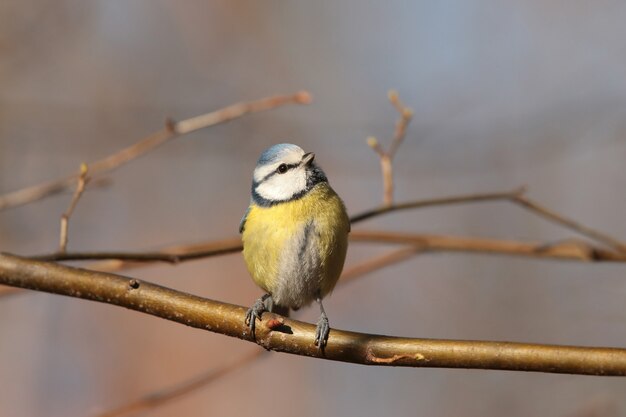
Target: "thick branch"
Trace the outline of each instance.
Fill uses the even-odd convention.
[[[311,100],[309,93],[302,91],[291,95],[273,96],[250,102],[243,102],[232,105],[213,112],[198,116],[178,122],[168,121],[164,128],[146,137],[138,142],[111,155],[89,164],[89,172],[91,177],[113,170],[145,154],[172,139],[191,132],[221,123],[227,122],[247,114],[272,109],[287,104],[308,104]],[[11,192],[0,196],[0,210],[26,204],[64,191],[73,185],[80,176],[80,171],[66,177],[46,182]]]
[[[465,368],[526,371],[593,375],[626,376],[626,349],[545,345],[502,342],[468,341],[400,338],[331,330],[329,342],[324,352],[320,352],[313,343],[315,326],[265,312],[263,322],[256,327],[257,343],[268,349],[300,355],[361,364],[390,366]],[[190,326],[246,340],[251,340],[243,320],[246,308],[198,297],[136,279],[26,259],[7,254],[0,254],[0,283],[15,286],[118,305]],[[273,330],[267,327],[268,322],[274,324]]]

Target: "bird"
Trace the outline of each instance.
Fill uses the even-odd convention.
[[[331,187],[324,172],[315,162],[315,153],[305,151],[295,144],[282,143],[271,146],[261,153],[253,173],[250,204],[241,221],[239,231],[242,235],[243,255],[247,268],[253,280],[265,293],[247,310],[244,322],[254,338],[255,324],[266,310],[287,316],[290,310],[297,310],[316,301],[320,309],[320,317],[316,329],[314,344],[320,349],[324,349],[328,341],[330,325],[321,300],[334,289],[342,271],[347,251],[350,222],[343,201]]]

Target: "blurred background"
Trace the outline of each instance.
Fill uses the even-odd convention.
[[[315,97],[312,106],[291,106],[249,116],[178,139],[111,174],[112,186],[86,192],[70,222],[69,250],[141,250],[234,236],[248,202],[251,174],[259,153],[273,143],[290,141],[314,153],[352,214],[381,203],[382,188],[377,157],[365,143],[366,136],[390,138],[397,115],[386,99],[387,90],[394,87],[416,114],[395,163],[398,200],[511,189],[526,183],[533,198],[581,222],[626,239],[626,167],[626,3],[618,1],[390,1],[382,2],[139,1],[4,0],[0,5],[0,194],[76,171],[80,165],[113,153],[161,127],[166,118],[184,119],[240,101],[308,89]],[[587,264],[465,254],[427,254],[369,275],[337,290],[325,303],[332,327],[357,331],[413,337],[497,340],[626,347],[626,273],[623,264]],[[261,349],[253,344],[194,329],[108,305],[38,293],[25,293],[0,300],[0,414],[4,416],[91,416],[177,383]],[[274,353],[221,378],[205,388],[147,412],[148,416],[199,415],[315,416],[319,415],[538,416],[613,416],[626,414],[626,379],[487,371],[366,367]],[[506,203],[486,203],[397,213],[358,225],[362,228],[554,241],[573,235]],[[127,274],[202,296],[248,306],[261,294],[249,278],[240,253],[176,266],[151,266]],[[0,213],[0,250],[26,255],[53,251],[57,246],[60,217],[72,196],[66,194]],[[382,245],[351,244],[348,266],[386,250]],[[316,307],[298,312],[301,320],[316,321]]]

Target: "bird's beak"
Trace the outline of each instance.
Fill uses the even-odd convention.
[[[311,152],[307,153],[306,153],[303,155],[301,163],[306,166],[310,166],[314,160],[315,154]]]

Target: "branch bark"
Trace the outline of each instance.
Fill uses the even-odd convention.
[[[582,347],[501,342],[444,340],[390,337],[344,331],[332,329],[327,347],[322,353],[312,344],[316,326],[264,312],[263,322],[256,327],[256,342],[267,349],[300,355],[361,364],[387,366],[462,368],[524,371],[594,375],[626,376],[626,349],[595,347]],[[244,323],[245,308],[192,295],[132,278],[21,258],[10,254],[0,254],[0,283],[25,288],[107,303],[124,307],[190,326],[250,341],[250,335]]]

